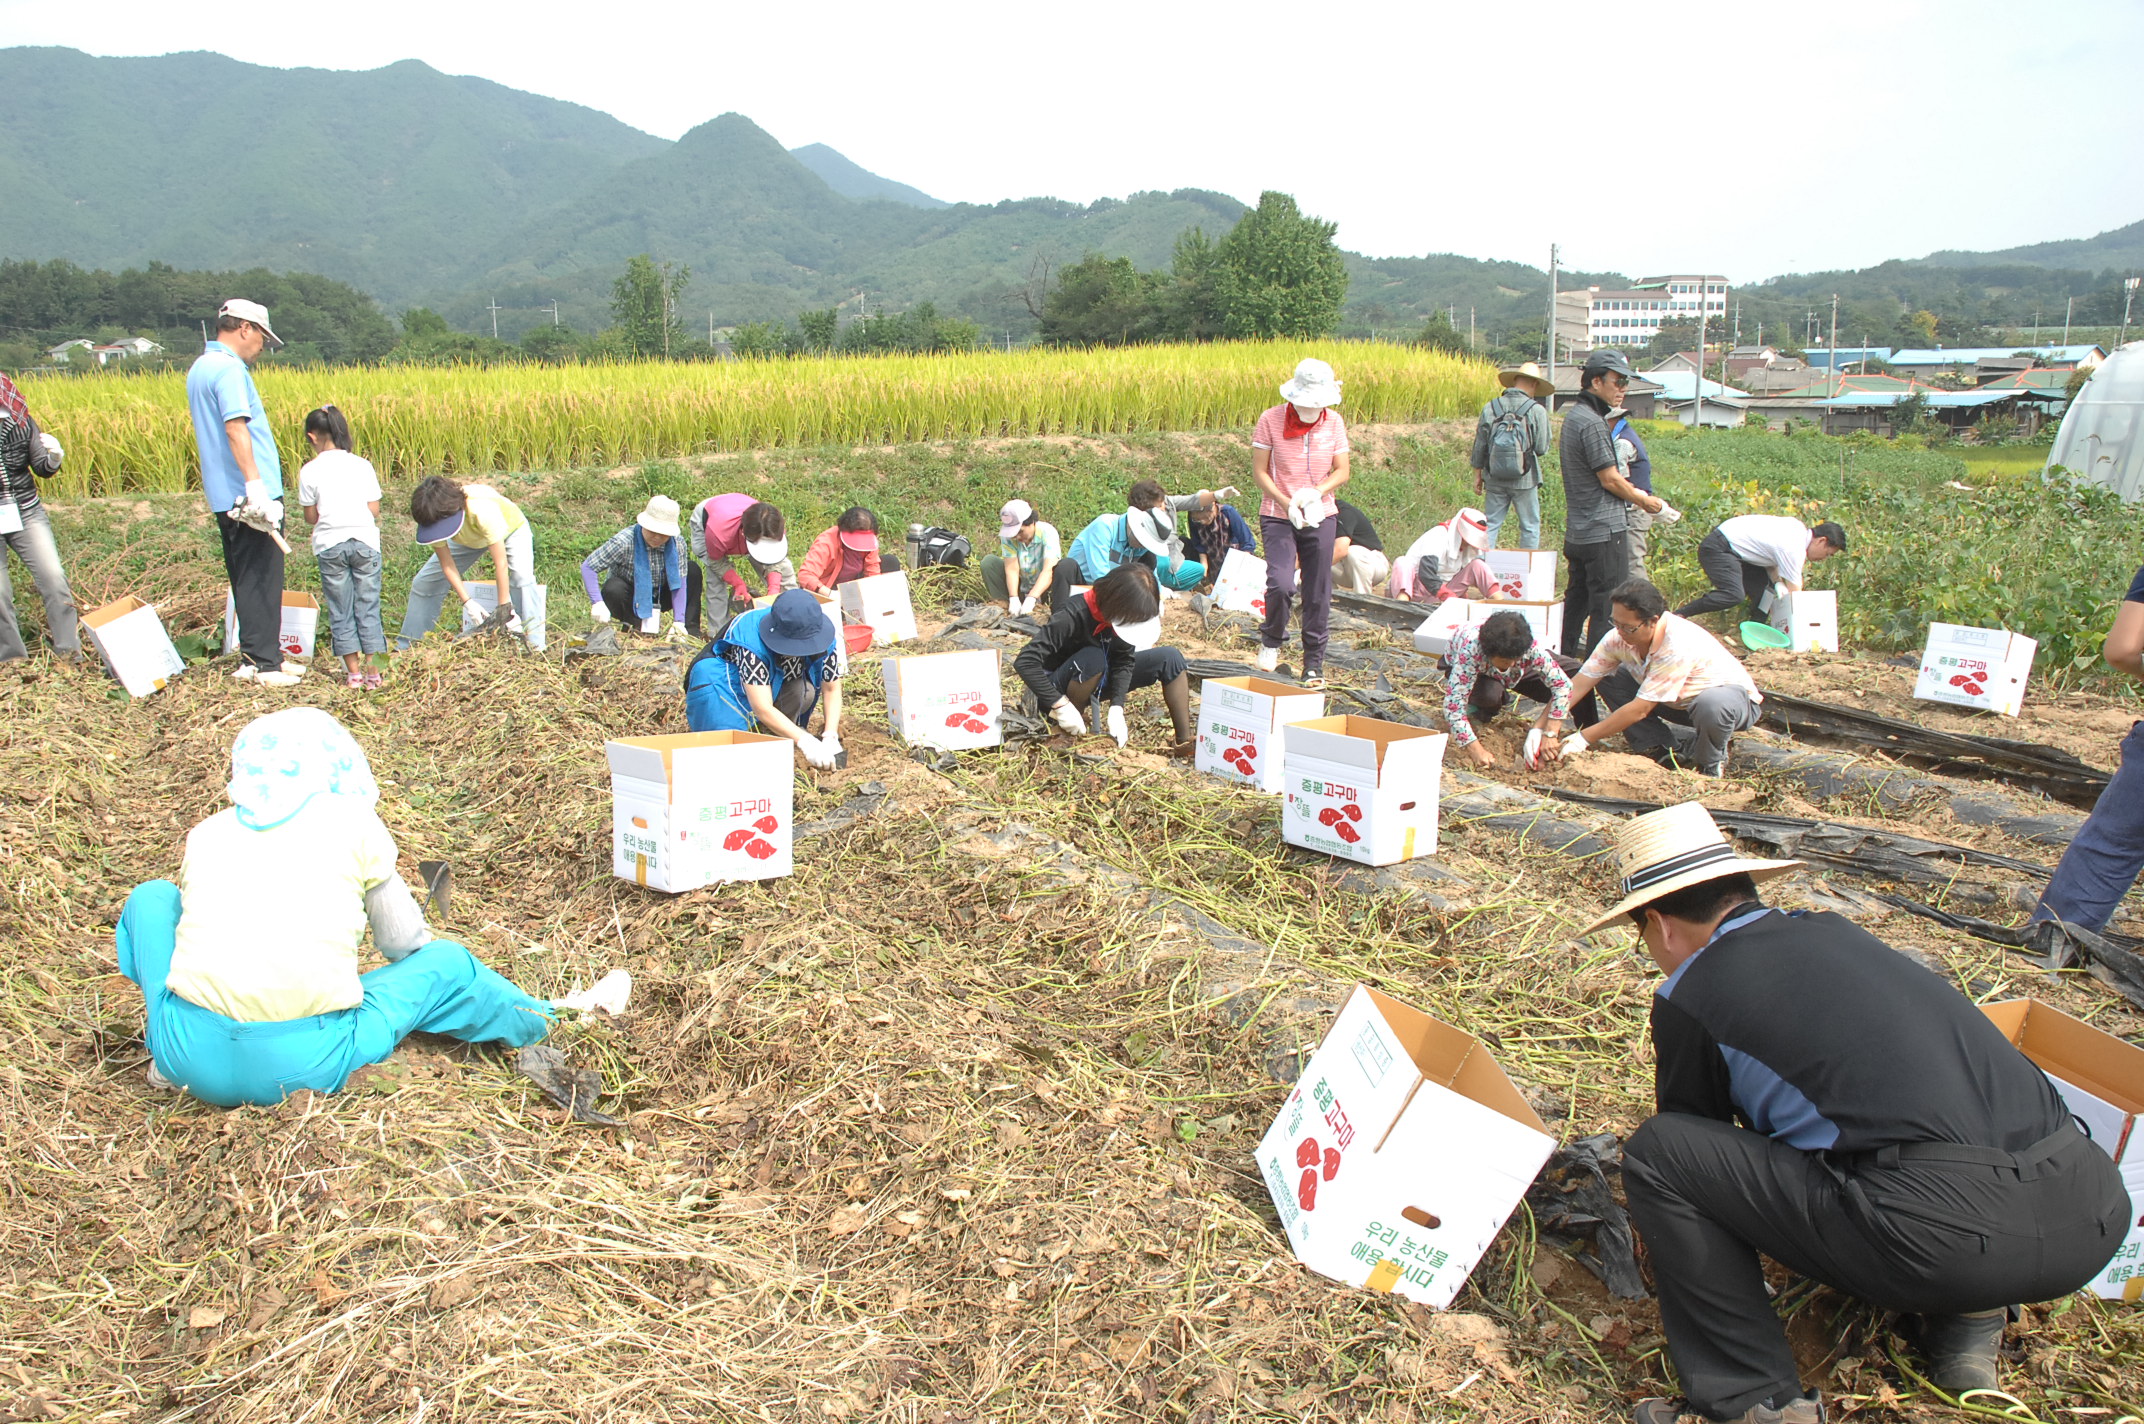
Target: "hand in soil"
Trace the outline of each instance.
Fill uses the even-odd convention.
[[[1483,767],[1493,767],[1496,763],[1496,758],[1483,743],[1477,740],[1468,745],[1467,752],[1470,759],[1475,765]]]

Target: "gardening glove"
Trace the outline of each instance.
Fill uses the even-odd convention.
[[[1022,599],[1016,596],[1010,599],[1008,612],[1012,616],[1024,616],[1028,610],[1026,602]]]
[[[1590,745],[1585,736],[1583,730],[1575,730],[1564,739],[1562,746],[1562,757],[1567,758],[1574,757],[1587,751]]]
[[[1128,744],[1128,728],[1126,716],[1122,706],[1110,705],[1106,715],[1106,726],[1108,733],[1120,749]]]
[[[41,448],[46,458],[55,463],[64,459],[64,450],[60,442],[50,434],[41,432],[39,438]]]
[[[256,480],[245,481],[243,492],[243,503],[250,506],[263,506],[267,501],[264,481]]]
[[[844,750],[841,744],[837,733],[829,732],[822,736],[820,740],[823,748],[828,756],[830,765],[841,756]]]
[[[1672,524],[1682,519],[1682,512],[1678,509],[1663,500],[1661,510],[1654,516],[1657,520],[1665,524]]]
[[[1087,728],[1078,709],[1075,708],[1068,698],[1060,698],[1050,709],[1050,714],[1064,732],[1073,737],[1079,737],[1086,734]]]
[[[1538,727],[1529,731],[1524,741],[1522,753],[1523,762],[1527,769],[1534,770],[1539,769],[1539,755],[1544,738],[1544,730]]]
[[[827,749],[823,741],[807,732],[799,735],[798,742],[799,750],[809,765],[820,770],[831,770],[834,764],[834,754]]]
[[[590,614],[592,622],[599,625],[611,621],[611,615],[606,604],[600,600],[590,603]]]
[[[1240,495],[1240,491],[1237,487],[1229,486],[1224,486],[1212,491],[1214,497],[1218,500],[1236,497]]]
[[[1314,489],[1299,490],[1292,496],[1289,507],[1289,520],[1296,529],[1306,529],[1319,522],[1314,512],[1323,499]]]

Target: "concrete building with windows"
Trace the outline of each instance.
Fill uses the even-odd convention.
[[[1642,346],[1648,344],[1665,323],[1706,319],[1725,323],[1731,286],[1726,277],[1715,274],[1672,274],[1644,279],[1625,290],[1588,289],[1588,331],[1595,346]]]

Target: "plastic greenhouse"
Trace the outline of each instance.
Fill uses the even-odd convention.
[[[2082,387],[2064,415],[2050,453],[2049,466],[2061,466],[2112,489],[2126,501],[2135,502],[2144,492],[2144,340],[2130,342],[2112,353]]]

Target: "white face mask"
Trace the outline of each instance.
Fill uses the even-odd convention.
[[[1292,404],[1293,409],[1299,420],[1305,423],[1315,423],[1323,413],[1323,407],[1307,406],[1300,404]]]

